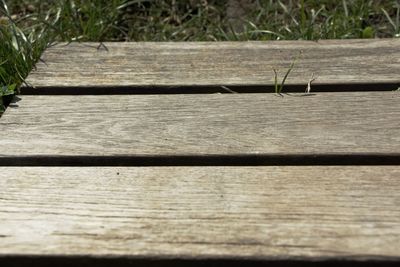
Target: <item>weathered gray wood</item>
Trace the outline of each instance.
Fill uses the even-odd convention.
[[[158,258],[172,256],[176,258],[206,258],[215,257],[265,259],[323,259],[333,257],[337,259],[400,259],[400,185],[399,180],[400,170],[399,166],[315,167],[288,167],[175,167],[141,168],[128,167],[108,168],[101,167],[51,168],[36,167],[0,168],[0,257],[6,255],[53,255],[136,256]]]
[[[47,155],[54,156],[128,156],[151,155],[272,155],[357,154],[400,154],[400,94],[396,92],[350,92],[348,93],[324,93],[308,96],[294,95],[281,97],[271,94],[150,95],[80,96],[22,96],[16,107],[9,107],[0,121],[0,131],[3,136],[0,140],[1,153],[0,157],[15,157]]]
[[[27,81],[34,86],[43,88],[62,87],[105,87],[128,86],[154,86],[223,85],[274,85],[273,68],[279,69],[281,79],[294,58],[303,50],[302,55],[288,79],[286,84],[297,84],[305,86],[313,73],[318,77],[314,84],[353,84],[400,83],[400,39],[375,39],[373,40],[322,40],[317,42],[303,41],[240,42],[152,43],[104,43],[108,48],[108,52],[103,48],[96,50],[96,43],[72,43],[68,45],[62,44],[50,48],[43,54],[43,59],[46,63],[38,63],[37,69],[30,74]]]

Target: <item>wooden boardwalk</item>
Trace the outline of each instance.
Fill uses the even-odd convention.
[[[21,266],[28,263],[39,266],[67,265],[98,266],[106,262],[119,266],[163,266],[211,264],[231,266],[237,264],[251,265],[298,266],[306,262],[324,266],[338,260],[349,266],[371,264],[396,265],[400,260],[400,93],[392,90],[400,87],[400,39],[305,42],[139,43],[107,43],[98,49],[96,43],[60,44],[46,50],[42,61],[28,78],[29,84],[8,108],[0,121],[1,137],[0,170],[0,265]],[[284,95],[273,94],[273,69],[279,69],[281,80],[289,64],[302,50],[301,55],[288,79]],[[309,95],[303,92],[313,72],[317,78]],[[225,87],[238,93],[228,93]]]

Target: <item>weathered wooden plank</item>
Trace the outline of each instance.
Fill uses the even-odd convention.
[[[162,167],[154,168],[122,167],[0,167],[0,256],[11,255],[67,255],[163,257],[188,258],[209,258],[300,259],[400,259],[400,184],[398,179],[400,172],[399,166],[361,166],[287,167]]]
[[[396,92],[340,93],[323,93],[307,96],[296,94],[282,97],[272,94],[235,94],[181,95],[157,95],[73,96],[22,96],[16,107],[9,107],[0,121],[0,129],[3,136],[0,140],[1,153],[0,160],[5,157],[66,156],[168,156],[191,155],[197,156],[220,155],[299,155],[362,154],[400,154],[400,94]]]
[[[169,86],[243,85],[274,85],[273,69],[279,69],[281,79],[294,58],[302,51],[303,53],[288,79],[287,84],[305,86],[313,72],[318,77],[314,85],[337,84],[400,84],[400,39],[375,39],[373,40],[322,40],[317,42],[309,41],[232,42],[160,43],[105,43],[108,51],[103,48],[96,50],[96,43],[72,43],[68,45],[62,44],[50,48],[43,54],[43,61],[37,65],[37,69],[30,74],[27,81],[34,86],[44,89],[56,90],[62,87],[70,87]]]

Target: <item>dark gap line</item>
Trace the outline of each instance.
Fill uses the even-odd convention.
[[[203,85],[181,86],[171,86],[156,85],[152,86],[67,86],[31,87],[25,87],[21,88],[21,94],[26,95],[100,95],[123,94],[199,94],[222,93],[233,93],[223,88],[225,87],[237,93],[275,93],[274,85]],[[365,84],[313,84],[312,86],[311,93],[326,92],[357,92],[380,91],[392,91],[398,89],[400,85],[400,81],[399,83],[387,83]],[[304,93],[306,88],[305,84],[299,85],[286,85],[281,93]]]
[[[0,259],[1,266],[14,267],[21,267],[28,266],[35,267],[72,266],[85,267],[94,266],[99,267],[108,266],[129,267],[127,266],[144,267],[151,267],[160,266],[164,267],[187,266],[196,267],[200,266],[215,267],[236,267],[243,266],[256,267],[260,266],[279,267],[369,267],[378,267],[382,266],[389,267],[399,266],[399,259],[365,260],[325,260],[264,260],[238,259],[168,259],[151,258],[147,259],[143,258],[117,257],[116,258],[108,257],[50,256],[2,256]]]
[[[0,157],[0,166],[135,166],[139,167],[158,166],[318,166],[337,165],[341,166],[362,165],[400,165],[400,153],[393,154],[365,154],[303,155],[174,155],[170,156],[164,155],[126,156],[60,156],[27,156],[5,157]]]

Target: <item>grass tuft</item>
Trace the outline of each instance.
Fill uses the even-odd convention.
[[[273,69],[274,75],[274,83],[275,93],[279,94],[279,96],[282,92],[286,81],[289,75],[293,68],[294,68],[295,64],[301,56],[302,55],[302,51],[300,51],[298,55],[294,58],[286,72],[281,82],[282,83],[278,83],[278,73],[276,69]]]
[[[383,8],[381,8],[382,11],[388,21],[393,28],[394,36],[395,37],[397,38],[400,37],[400,2],[396,2],[394,5],[394,6],[396,10],[395,15],[393,19],[392,18],[387,11]]]
[[[1,0],[0,5],[0,72],[0,111],[4,110],[3,97],[5,96],[14,94],[38,60],[42,52],[45,48],[47,44],[47,40],[44,35],[44,30],[38,33],[33,29],[27,28],[25,32],[19,27],[18,28],[15,16],[11,15],[7,5],[4,0]]]

